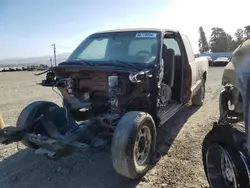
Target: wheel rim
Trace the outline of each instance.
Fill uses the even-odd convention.
[[[229,156],[224,152],[221,156],[221,168],[222,174],[226,182],[229,182],[227,183],[232,184],[236,186],[236,176],[234,172],[233,165],[233,164],[230,160]]]
[[[222,187],[231,188],[237,188],[236,171],[235,166],[229,154],[222,146],[218,145],[214,145],[209,148],[209,149],[206,155],[206,170],[208,178],[209,183],[212,188]]]
[[[137,134],[136,139],[134,146],[134,159],[137,165],[141,166],[145,165],[148,161],[151,147],[152,143],[152,137],[151,132],[149,128],[150,127],[144,126],[139,130]]]

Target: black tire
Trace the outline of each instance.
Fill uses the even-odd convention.
[[[122,117],[118,123],[113,136],[111,149],[112,159],[113,165],[117,173],[127,178],[131,179],[135,179],[139,178],[143,176],[151,169],[153,165],[152,161],[156,143],[156,129],[154,121],[150,114],[143,112],[136,111],[132,111],[127,113]],[[150,130],[151,138],[151,144],[150,144],[147,156],[144,161],[140,166],[135,159],[135,146],[136,140],[138,138],[139,132],[143,129]]]
[[[202,81],[201,86],[198,92],[193,96],[192,101],[192,105],[195,106],[202,106],[204,102],[205,96],[205,82],[203,78]]]
[[[52,107],[58,107],[58,105],[52,102],[44,101],[36,101],[32,103],[31,103],[25,107],[21,113],[20,114],[18,118],[16,126],[21,128],[25,128],[29,127],[32,123],[33,120],[38,117],[45,113]],[[26,140],[22,140],[24,141],[21,141],[25,146],[29,148],[36,149],[38,148],[38,146]]]
[[[231,125],[228,124],[219,126],[215,124],[212,130],[206,135],[204,140],[202,144],[202,155],[203,165],[206,176],[209,182],[209,177],[207,169],[207,162],[208,152],[210,148],[217,146],[221,147],[227,151],[232,158],[236,165],[236,171],[241,173],[241,174],[237,179],[237,183],[241,184],[240,185],[240,188],[245,187],[249,180],[248,179],[248,174],[242,172],[246,171],[245,166],[242,161],[240,156],[238,155],[240,150],[246,157],[247,155],[247,150],[244,146],[244,144],[246,140],[245,130],[243,126],[239,124]],[[216,183],[220,183],[218,180]],[[213,166],[210,165],[212,168]]]

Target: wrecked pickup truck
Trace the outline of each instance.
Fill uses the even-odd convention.
[[[71,154],[76,151],[106,146],[110,146],[113,165],[118,173],[128,178],[135,179],[141,177],[152,167],[156,146],[156,128],[162,125],[181,109],[185,104],[202,105],[205,97],[205,86],[208,70],[208,58],[195,58],[188,38],[177,31],[157,29],[122,29],[95,33],[87,37],[73,52],[66,61],[46,71],[46,79],[40,84],[45,87],[57,88],[64,104],[60,107],[54,103],[46,101],[37,101],[30,104],[23,110],[18,118],[16,127],[6,127],[0,130],[0,140],[2,144],[7,144],[20,141],[30,148],[34,148],[36,153],[46,155],[50,158],[57,158]]]

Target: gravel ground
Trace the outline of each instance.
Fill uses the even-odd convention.
[[[187,188],[204,187],[208,186],[203,170],[201,158],[201,144],[205,135],[211,128],[212,122],[217,120],[218,116],[218,103],[219,93],[221,89],[220,85],[223,68],[219,67],[212,67],[209,71],[208,80],[206,84],[206,99],[202,108],[187,107],[173,117],[168,123],[159,129],[158,136],[158,149],[162,156],[161,160],[156,164],[154,168],[150,171],[140,180],[134,181],[125,179],[116,174],[112,166],[109,152],[96,154],[84,153],[76,153],[72,156],[66,157],[56,161],[48,160],[44,157],[35,155],[32,151],[27,149],[17,150],[17,145],[13,144],[6,146],[0,146],[0,188],[52,188],[56,187],[65,188],[85,188],[89,187],[104,188],[122,188],[143,187],[148,188],[157,187],[179,188],[183,187]],[[62,100],[49,88],[44,88],[35,84],[41,80],[41,76],[33,76],[34,72],[13,72],[9,73],[0,73],[0,109],[7,125],[14,125],[18,116],[21,111],[28,103],[38,100],[50,100],[59,104]]]

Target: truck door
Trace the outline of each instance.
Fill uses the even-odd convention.
[[[191,87],[193,87],[196,83],[198,81],[199,75],[197,65],[196,65],[194,56],[192,48],[188,38],[184,35],[181,35],[186,51],[189,64],[191,68],[192,72],[192,83]]]
[[[182,77],[182,60],[180,51],[180,47],[177,40],[175,39],[176,35],[170,34],[169,35],[168,33],[164,35],[164,39],[163,42],[165,46],[166,49],[175,51],[174,52],[174,61],[173,70],[174,68],[172,75],[173,73],[174,80],[173,78],[174,82],[172,86],[171,84],[172,92],[172,98],[173,100],[177,100],[179,101],[181,97],[181,93]]]

